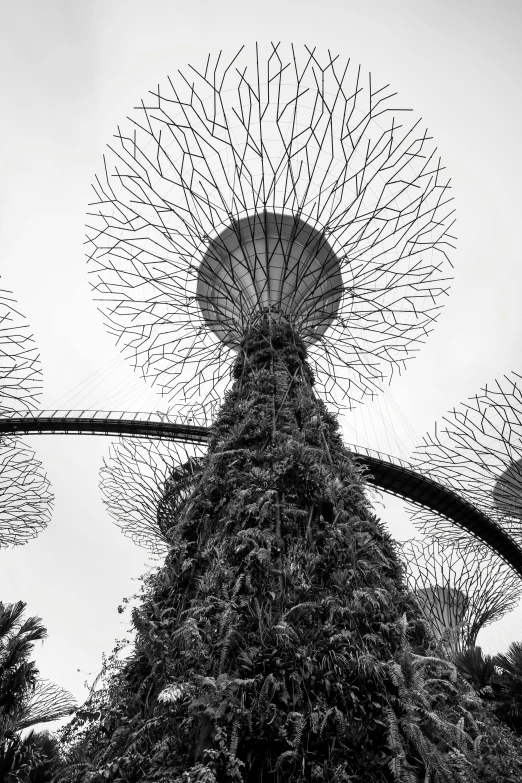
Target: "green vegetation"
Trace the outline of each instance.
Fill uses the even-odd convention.
[[[6,783],[43,783],[51,779],[58,755],[57,740],[45,733],[30,732],[22,737],[23,730],[40,723],[52,721],[71,713],[75,705],[69,694],[53,684],[39,681],[36,665],[30,658],[34,643],[45,638],[47,633],[39,617],[30,617],[24,620],[25,603],[21,601],[14,604],[0,604],[0,780]]]
[[[144,580],[141,605],[132,612],[137,641],[131,657],[120,663],[115,656],[106,665],[103,684],[62,734],[62,766],[55,779],[61,783],[224,783],[230,781],[249,783],[291,783],[468,782],[511,783],[522,780],[522,753],[519,739],[495,718],[494,711],[444,657],[406,586],[394,543],[373,513],[365,496],[363,475],[342,444],[336,420],[313,395],[313,378],[306,363],[305,350],[288,327],[264,320],[247,335],[234,367],[234,384],[213,427],[208,453],[195,480],[192,494],[170,522],[171,549],[162,568]]]

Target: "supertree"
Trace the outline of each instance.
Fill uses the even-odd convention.
[[[17,437],[0,436],[0,548],[24,543],[45,528],[50,517],[52,504],[49,482],[34,451]],[[38,352],[26,321],[15,307],[12,295],[9,291],[0,291],[0,415],[6,415],[34,408],[41,389],[41,372]]]
[[[93,285],[110,329],[137,364],[170,398],[220,402],[229,377],[230,366],[246,329],[264,313],[293,325],[305,342],[319,388],[329,401],[348,404],[375,392],[375,382],[401,368],[433,327],[447,290],[453,207],[449,187],[438,156],[420,122],[406,123],[407,113],[396,106],[395,95],[387,86],[378,87],[348,62],[329,55],[320,58],[307,47],[300,56],[274,45],[264,58],[242,49],[229,63],[218,57],[151,92],[149,100],[141,103],[125,131],[119,129],[105,162],[103,177],[96,179],[87,239]]]
[[[41,370],[38,352],[34,342],[33,335],[29,333],[29,327],[25,319],[15,307],[15,301],[11,292],[6,290],[0,290],[0,413],[33,408],[41,391]]]
[[[35,452],[20,439],[12,437],[1,437],[0,445],[0,548],[25,544],[30,539],[35,537],[46,527],[51,515],[53,497],[50,490],[50,485],[41,463],[37,458]]]
[[[341,441],[337,419],[324,402],[349,406],[373,393],[378,381],[401,367],[433,326],[446,290],[451,218],[449,187],[427,134],[418,123],[403,124],[392,93],[337,58],[273,45],[266,55],[242,50],[228,63],[220,57],[157,88],[117,135],[96,185],[87,240],[93,286],[109,327],[143,373],[178,402],[198,403],[214,416],[205,456],[159,471],[164,490],[157,512],[170,546],[163,565],[147,578],[141,605],[133,610],[136,649],[116,672],[81,744],[83,764],[63,780],[186,781],[369,781],[454,780],[471,780],[461,759],[475,738],[476,726],[465,724],[450,662],[424,655],[432,641],[420,608],[407,588],[396,546],[372,511],[364,491],[363,473]],[[126,469],[123,465],[115,492],[120,508]]]
[[[513,372],[483,387],[480,392],[442,417],[443,424],[435,426],[434,431],[424,436],[422,445],[415,450],[415,460],[419,470],[427,470],[440,482],[450,487],[489,516],[516,541],[522,542],[521,521],[522,513],[522,376]],[[412,521],[424,534],[451,542],[455,546],[468,546],[470,538],[468,533],[427,510],[410,506]]]
[[[478,634],[482,628],[498,620],[518,605],[520,598],[520,580],[490,549],[480,545],[470,546],[466,549],[456,548],[449,541],[445,544],[433,539],[418,540],[414,539],[401,543],[401,553],[405,563],[407,581],[437,639],[453,653],[475,646]]]
[[[25,602],[19,601],[13,604],[0,604],[0,780],[7,781],[34,780],[34,774],[28,775],[43,759],[34,751],[38,749],[30,736],[21,737],[22,731],[42,723],[47,723],[71,714],[76,706],[72,695],[54,683],[41,679],[35,663],[29,659],[35,642],[43,640],[48,635],[39,617],[24,618]]]
[[[71,714],[75,709],[77,705],[73,695],[53,682],[39,679],[36,683],[33,692],[28,695],[26,700],[20,707],[15,724],[17,731],[46,722],[51,722]]]
[[[188,447],[167,439],[152,440],[148,439],[121,438],[110,449],[109,458],[104,463],[100,472],[102,496],[109,512],[122,532],[138,545],[150,550],[154,554],[166,554],[170,544],[170,520],[174,519],[177,510],[192,492],[195,478],[205,450],[201,447]]]

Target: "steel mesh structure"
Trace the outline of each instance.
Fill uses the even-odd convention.
[[[401,369],[433,327],[448,288],[452,211],[449,183],[426,130],[396,105],[395,94],[347,61],[309,49],[272,45],[267,51],[242,49],[230,60],[209,58],[203,68],[191,68],[151,92],[116,136],[105,159],[103,174],[96,179],[87,240],[92,285],[110,330],[144,374],[176,401],[197,399],[209,409],[220,400],[227,385],[230,362],[246,328],[264,314],[291,323],[308,345],[319,388],[328,401],[349,406],[375,392],[375,383]]]
[[[148,751],[132,762],[130,727],[139,726],[161,702],[175,708],[184,728],[172,739],[171,724],[163,721],[148,750],[171,741],[166,773],[182,776],[237,774],[247,780],[375,777],[383,772],[384,747],[389,749],[389,770],[437,775],[458,743],[444,711],[433,719],[445,728],[429,744],[402,724],[418,712],[418,694],[408,686],[418,649],[428,655],[433,645],[422,618],[428,618],[441,642],[454,651],[475,642],[479,629],[511,609],[518,601],[518,577],[487,549],[443,551],[436,543],[404,546],[410,587],[417,593],[418,608],[405,587],[395,545],[372,512],[365,491],[365,465],[374,467],[373,483],[465,520],[469,529],[503,552],[520,575],[522,550],[471,503],[408,466],[368,453],[362,466],[344,444],[337,419],[325,402],[348,407],[373,393],[383,378],[400,368],[433,326],[446,290],[451,218],[449,187],[425,131],[397,120],[391,93],[331,56],[273,46],[266,57],[242,50],[225,65],[220,58],[154,91],[116,138],[96,186],[87,241],[92,283],[109,327],[142,372],[178,403],[199,404],[210,421],[215,403],[220,409],[209,428],[189,427],[209,439],[206,456],[180,454],[168,443],[120,441],[101,476],[105,499],[119,526],[139,544],[169,552],[157,574],[150,575],[140,608],[133,611],[137,647],[122,674],[126,687],[110,695],[126,717],[108,730],[103,757],[94,749],[95,764],[124,769],[135,780],[160,774]],[[172,422],[127,422],[128,434],[182,430]],[[443,660],[426,657],[440,678]]]
[[[108,511],[122,531],[137,544],[157,554],[164,554],[170,545],[170,527],[178,509],[193,491],[210,430],[195,426],[191,431],[166,416],[162,431],[157,423],[144,417],[133,420],[128,412],[125,419],[100,419],[96,432],[108,434],[120,430],[132,434],[121,438],[102,466],[100,486]],[[415,514],[443,521],[451,531],[448,536],[459,545],[476,541],[492,550],[518,575],[522,577],[522,550],[501,525],[447,484],[435,480],[425,468],[418,470],[416,465],[390,456],[351,445],[349,449],[353,457],[365,471],[365,480],[370,485],[409,501]],[[71,417],[55,422],[44,418],[44,427],[50,422],[57,432],[64,421],[68,431],[81,431],[81,420]],[[134,433],[127,427],[132,420],[135,428]],[[98,419],[90,418],[87,422],[88,427]],[[455,524],[462,533],[455,533]]]
[[[37,458],[33,450],[17,438],[2,436],[0,440],[0,548],[24,544],[29,540],[37,536],[47,525],[51,517],[53,496],[50,490],[50,484],[45,474],[42,464]]]
[[[72,694],[56,684],[46,680],[38,680],[34,690],[20,706],[16,724],[18,731],[40,723],[50,722],[69,715],[75,711],[77,704]]]
[[[445,543],[431,539],[407,541],[400,545],[400,551],[406,566],[406,578],[408,586],[415,595],[423,613],[438,640],[455,652],[475,645],[478,633],[484,627],[498,620],[518,605],[520,598],[520,579],[490,549],[477,543],[464,549],[452,546],[451,541]]]
[[[424,435],[424,444],[415,453],[419,471],[426,469],[441,483],[453,489],[493,520],[520,545],[522,540],[522,376],[515,371],[490,385],[486,385],[480,392],[444,416],[442,426],[437,426],[433,434]],[[412,521],[424,534],[452,541],[454,545],[466,546],[470,535],[429,510],[410,506]]]
[[[7,435],[0,435],[0,548],[24,543],[45,528],[50,517],[52,497],[49,482],[33,450],[16,437]],[[17,309],[11,292],[2,289],[0,293],[0,416],[8,416],[14,413],[25,413],[34,410],[41,387],[41,371],[38,352],[26,321]]]
[[[182,445],[170,440],[160,440],[121,438],[111,447],[108,460],[104,462],[100,475],[100,483],[103,499],[111,516],[123,533],[139,545],[155,554],[165,554],[170,542],[168,520],[178,505],[187,498],[198,461],[204,453],[204,446]]]
[[[11,292],[0,289],[0,414],[14,410],[27,410],[35,407],[38,396],[41,392],[42,379],[38,352],[28,326],[25,319],[15,307],[15,302]]]

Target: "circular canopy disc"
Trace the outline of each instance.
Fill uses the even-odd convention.
[[[322,232],[293,215],[264,211],[236,220],[212,240],[198,270],[197,299],[204,319],[220,340],[230,347],[237,347],[247,329],[266,313],[276,320],[285,319],[307,344],[312,345],[323,335],[335,317],[341,300],[343,287],[339,261]]]

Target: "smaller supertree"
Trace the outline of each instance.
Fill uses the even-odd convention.
[[[416,469],[426,471],[438,481],[456,491],[500,526],[520,544],[522,540],[521,526],[522,510],[522,375],[512,372],[499,381],[483,387],[480,392],[443,417],[443,426],[435,426],[435,432],[424,435],[422,446],[416,449]],[[470,541],[469,533],[457,529],[453,523],[442,519],[431,511],[410,506],[412,520],[422,533],[442,541],[451,541],[453,545],[467,547]]]
[[[205,448],[195,445],[181,445],[169,440],[122,438],[110,448],[109,460],[104,461],[100,474],[100,486],[105,504],[116,524],[133,542],[155,554],[166,554],[171,543],[169,530],[178,508],[186,499],[191,491],[200,460]]]
[[[23,544],[46,527],[51,514],[52,498],[49,482],[33,450],[16,437],[5,436],[0,438],[0,548]],[[2,290],[0,294],[0,416],[34,408],[41,389],[41,372],[38,353],[24,317],[14,308],[14,301],[10,292]]]
[[[34,643],[45,638],[47,633],[38,616],[24,619],[25,603],[21,601],[13,604],[0,604],[0,781],[17,781],[29,780],[28,773],[43,760],[32,738],[22,738],[20,734],[23,730],[41,723],[53,721],[72,713],[77,706],[71,694],[55,684],[40,679],[35,663],[29,659]]]
[[[15,308],[11,292],[0,289],[0,413],[23,409],[31,409],[35,407],[37,398],[41,392],[41,371],[38,352],[33,337],[29,332],[29,327],[24,318]]]
[[[451,185],[428,132],[396,103],[396,93],[346,58],[307,47],[272,43],[267,46],[241,47],[229,60],[219,52],[153,89],[118,130],[108,149],[89,209],[87,242],[91,283],[107,326],[137,368],[171,400],[198,401],[211,408],[223,397],[241,338],[263,312],[290,322],[307,344],[318,391],[334,405],[347,408],[378,393],[382,380],[400,372],[434,327],[450,283],[453,213]]]
[[[420,540],[412,539],[401,544],[402,555],[406,566],[406,577],[409,588],[415,595],[424,617],[429,623],[435,636],[450,652],[454,653],[475,645],[478,633],[484,627],[499,619],[518,605],[520,598],[520,579],[485,545],[477,545],[464,549],[442,544],[436,540]]]
[[[37,460],[34,451],[25,445],[20,439],[13,437],[2,437],[0,443],[0,548],[25,544],[30,539],[35,537],[46,527],[51,515],[53,495],[50,491],[50,484],[44,472],[41,462]]]

